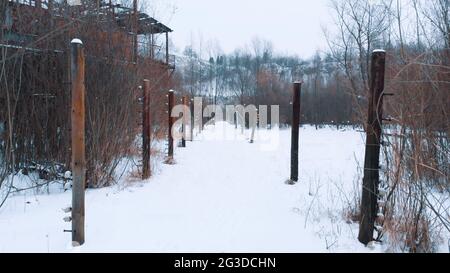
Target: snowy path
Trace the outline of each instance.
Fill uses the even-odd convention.
[[[360,159],[362,152],[362,139],[359,133],[332,129],[315,130],[309,126],[301,130],[300,183],[294,186],[284,185],[289,173],[289,131],[282,131],[280,148],[270,152],[262,151],[257,143],[252,145],[243,139],[232,141],[209,140],[188,142],[188,148],[176,150],[177,165],[170,166],[164,165],[154,177],[144,183],[135,183],[124,188],[119,186],[100,190],[88,191],[86,198],[86,244],[76,251],[183,252],[296,252],[367,251],[356,242],[355,225],[348,225],[342,218],[342,196],[337,192],[350,190],[357,168],[354,156]],[[62,221],[64,214],[60,209],[70,203],[70,193],[63,194],[18,196],[10,199],[6,206],[0,210],[0,251],[11,251],[58,252],[73,251],[69,246],[70,235],[61,231],[71,227]]]

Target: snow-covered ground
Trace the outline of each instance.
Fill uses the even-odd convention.
[[[79,248],[71,248],[70,233],[64,233],[63,229],[70,229],[70,225],[61,219],[66,216],[61,209],[71,204],[71,192],[34,195],[29,193],[11,197],[0,211],[0,252],[200,252],[382,252],[382,247],[366,248],[357,242],[357,225],[348,223],[342,213],[358,179],[359,168],[357,161],[361,161],[364,151],[364,142],[362,134],[349,129],[326,128],[317,130],[307,125],[300,130],[300,182],[293,186],[285,184],[289,174],[290,130],[280,130],[280,145],[274,149],[262,149],[258,138],[255,144],[250,144],[244,135],[232,140],[221,140],[215,137],[222,127],[209,127],[195,142],[189,142],[186,149],[177,148],[175,156],[177,165],[160,165],[155,175],[148,181],[138,182],[125,176],[118,185],[100,190],[88,190],[86,194],[86,244]],[[232,126],[225,126],[237,135]],[[259,132],[263,136],[269,133]]]

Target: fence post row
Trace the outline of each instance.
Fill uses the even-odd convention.
[[[82,245],[85,241],[85,232],[84,228],[85,222],[85,198],[86,176],[85,141],[85,58],[83,44],[79,39],[73,39],[71,43],[71,81],[72,110],[71,116],[72,162],[73,183],[72,188],[72,242],[77,245]]]
[[[142,172],[142,176],[144,180],[150,178],[151,174],[150,158],[151,154],[151,128],[150,105],[150,83],[148,79],[144,79],[143,84],[143,102],[142,121],[143,119],[142,128],[143,149],[142,156],[143,154],[142,163],[143,168]]]
[[[371,72],[368,117],[366,132],[366,141],[363,184],[362,190],[361,211],[361,216],[359,234],[358,238],[360,242],[366,245],[374,240],[373,236],[377,214],[379,189],[380,153],[382,141],[383,101],[383,97],[385,74],[385,61],[386,55],[385,51],[380,50],[376,50],[372,53],[371,64]]]
[[[293,103],[292,118],[291,153],[291,173],[289,183],[293,184],[299,180],[299,173],[298,169],[299,161],[299,136],[300,122],[301,100],[301,92],[302,82],[294,82],[293,87]]]
[[[365,245],[374,240],[373,235],[377,214],[379,189],[380,155],[382,140],[383,105],[386,52],[381,50],[377,50],[372,53],[370,88],[367,125],[366,130],[366,142],[361,207],[361,219],[358,240]],[[71,119],[73,187],[72,194],[72,240],[74,244],[83,245],[85,241],[85,198],[86,176],[85,137],[85,55],[82,41],[74,38],[71,42],[71,80],[72,110]],[[290,183],[299,182],[299,138],[302,82],[295,82],[293,86],[291,152],[291,168]],[[151,139],[150,102],[150,87],[149,80],[143,80],[143,179],[150,178],[150,143]],[[174,120],[171,115],[175,100],[173,90],[168,91],[168,161],[173,160],[174,152],[174,147],[172,131]],[[186,147],[186,122],[187,116],[184,112],[182,147]],[[182,100],[184,106],[188,106],[188,99],[185,95]]]

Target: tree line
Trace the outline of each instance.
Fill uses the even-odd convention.
[[[205,96],[217,104],[236,104],[247,105],[252,104],[256,106],[265,105],[280,105],[280,122],[286,125],[290,123],[291,115],[289,106],[292,99],[292,81],[303,80],[302,107],[302,122],[315,125],[328,124],[342,125],[347,124],[356,124],[356,114],[353,110],[350,96],[341,83],[345,75],[338,68],[338,64],[329,53],[323,54],[317,53],[313,58],[303,59],[297,56],[285,56],[276,53],[271,42],[258,38],[254,38],[250,48],[236,49],[232,54],[225,54],[218,50],[210,50],[211,54],[205,57],[201,51],[192,46],[188,46],[178,58],[179,68],[176,77],[179,83],[179,88],[193,97],[198,96]]]

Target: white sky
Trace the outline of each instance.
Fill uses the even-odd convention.
[[[205,50],[210,41],[217,41],[220,45],[222,50],[228,53],[239,47],[249,45],[252,39],[257,36],[272,42],[276,51],[284,53],[297,54],[302,57],[308,57],[314,54],[317,49],[326,49],[327,45],[321,26],[330,25],[330,12],[328,8],[329,0],[150,0],[149,4],[156,8],[154,16],[171,27],[174,31],[171,36],[175,46],[181,50],[193,40],[197,48],[202,39]]]

